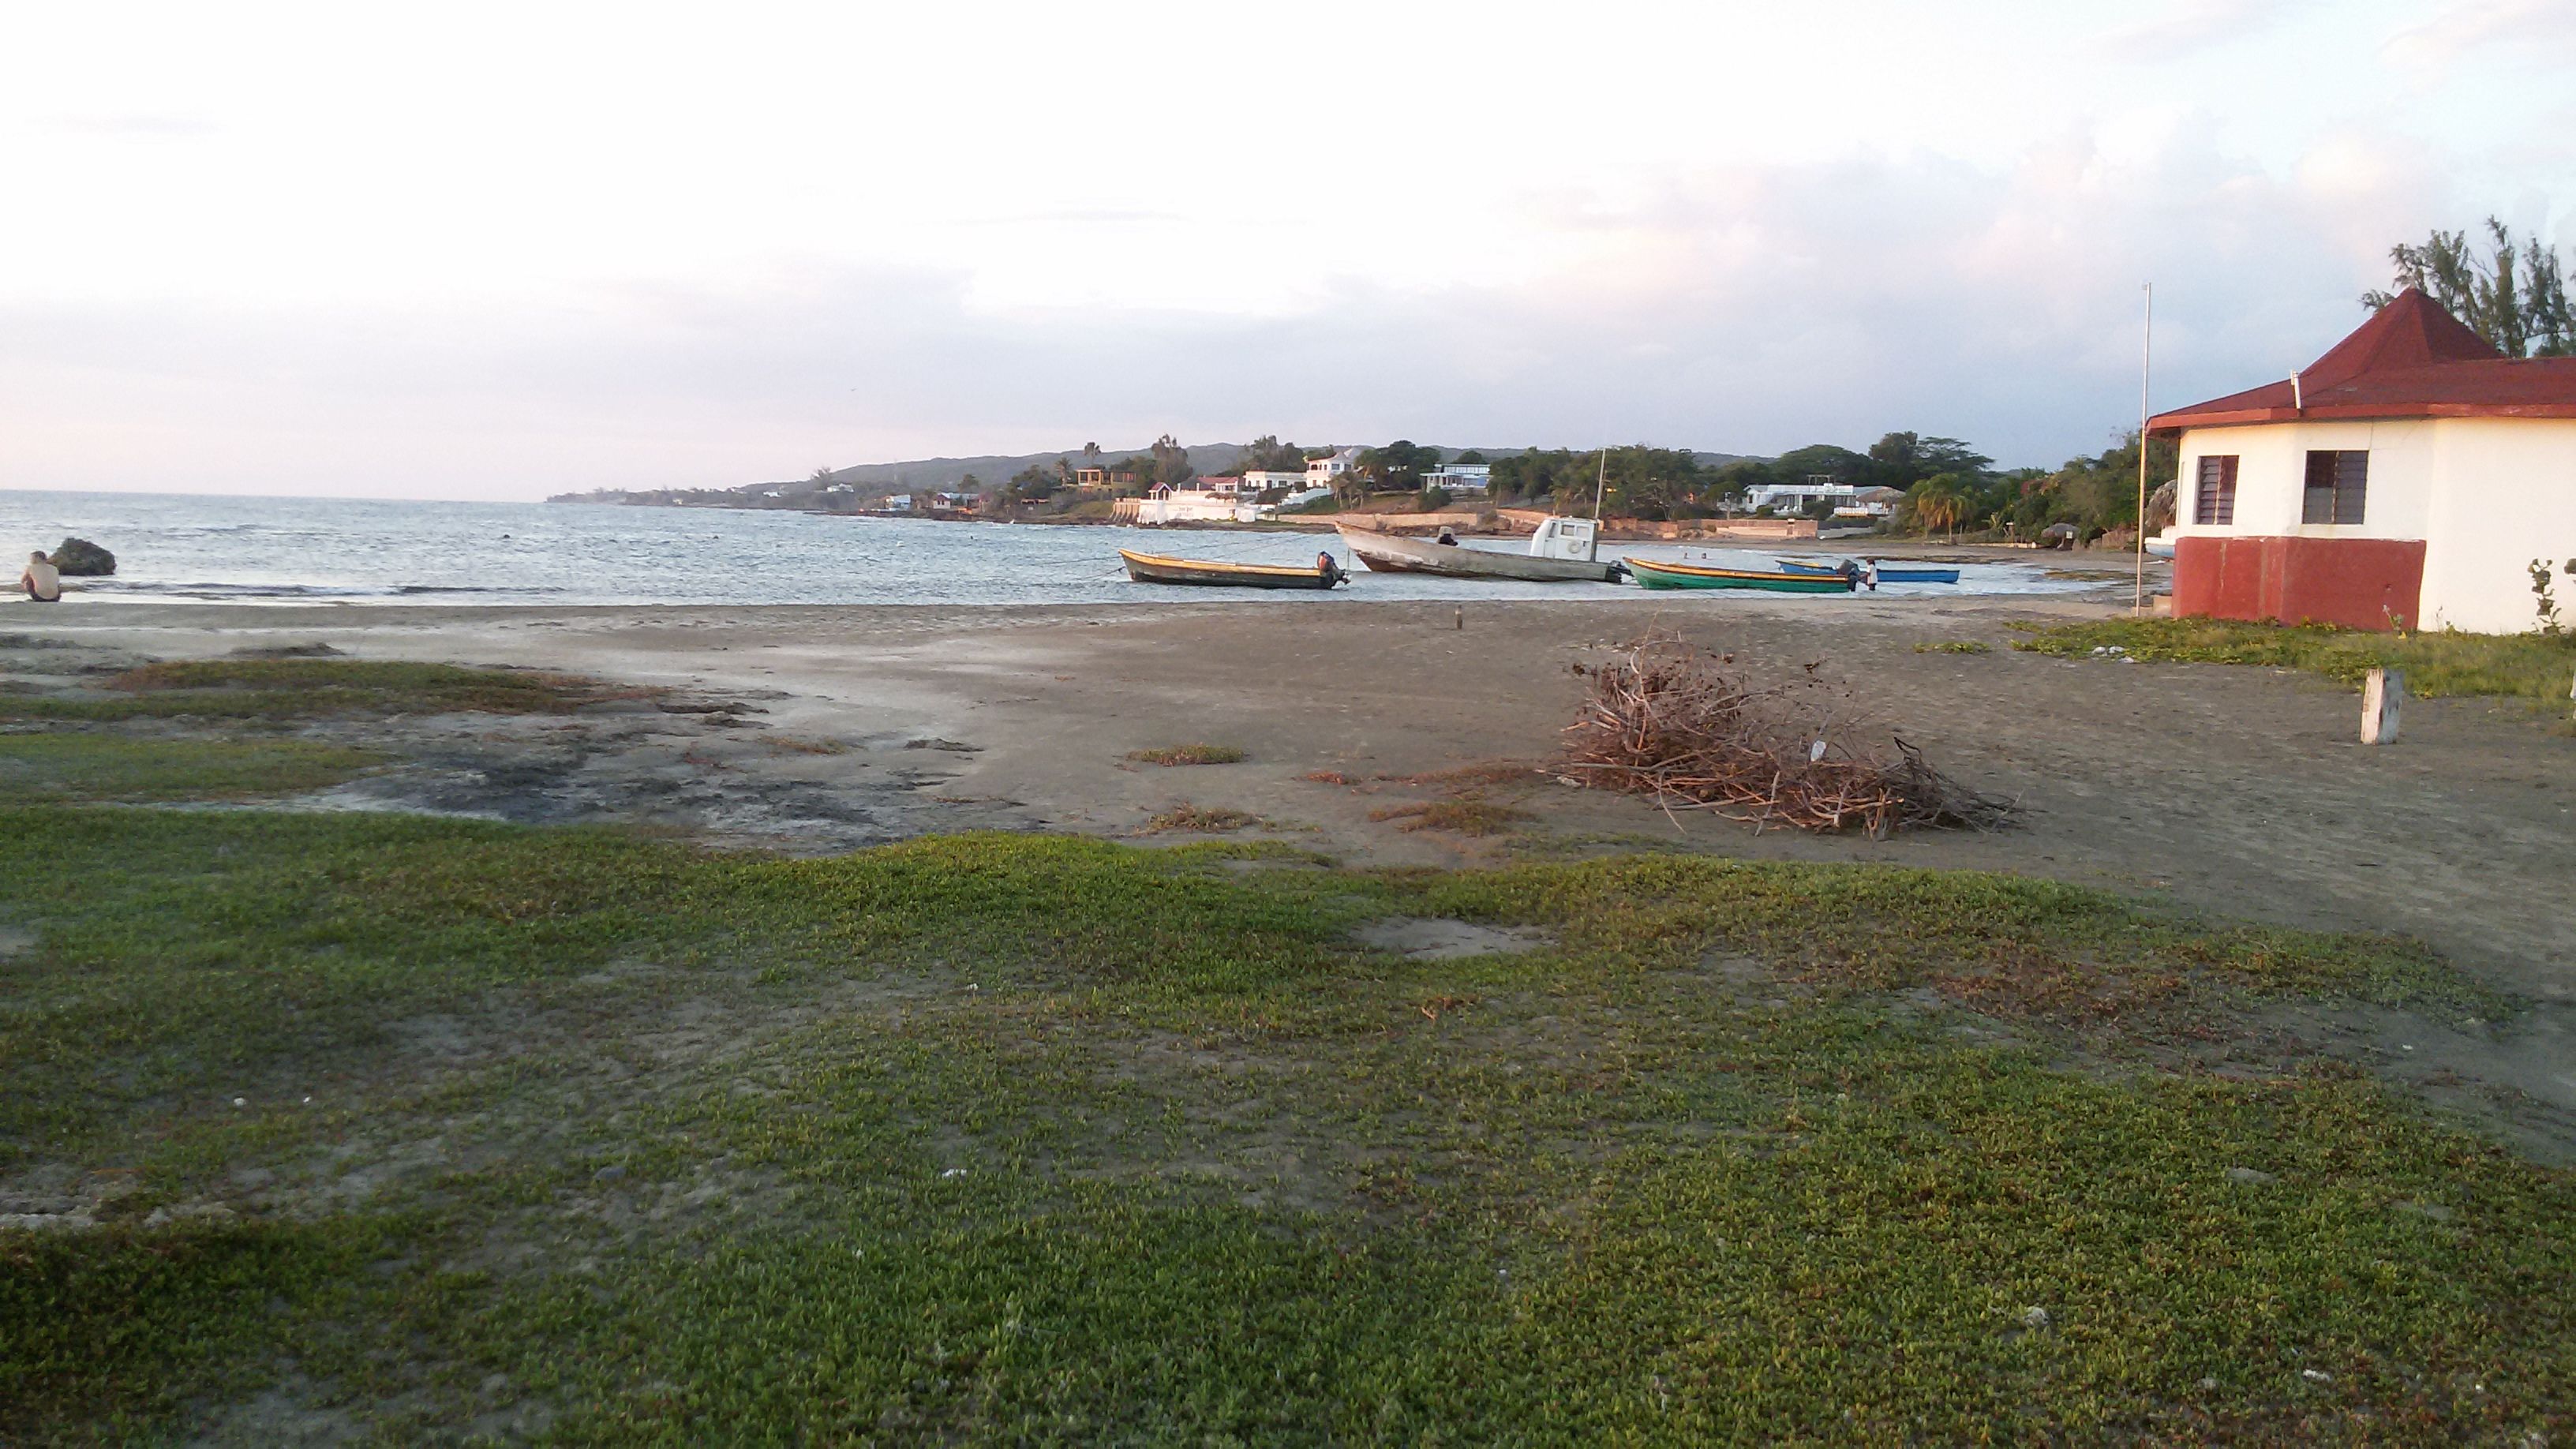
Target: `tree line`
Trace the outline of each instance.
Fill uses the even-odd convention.
[[[1469,450],[1445,461],[1491,465],[1493,503],[1589,513],[1597,487],[1605,514],[1649,520],[1691,519],[1751,511],[1766,488],[1791,493],[1816,480],[1862,489],[1893,489],[1892,526],[1902,532],[2030,536],[2062,524],[2087,537],[2137,524],[2138,438],[2133,431],[2099,454],[2072,458],[2054,469],[2000,469],[1963,439],[1891,431],[1861,450],[1819,442],[1772,457],[1703,464],[1693,452],[1640,443],[1601,450],[1530,450],[1493,457]],[[2511,357],[2576,355],[2576,321],[2557,249],[2489,217],[2479,235],[2435,229],[2424,241],[2393,245],[2391,290],[2369,290],[2360,300],[2375,311],[2414,286]],[[1127,495],[1185,485],[1198,475],[1187,449],[1166,433],[1145,451],[1110,460],[1096,444],[1022,470],[996,492],[1005,507],[1065,501],[1081,468],[1102,468]],[[1418,507],[1440,508],[1453,500],[1425,479],[1445,462],[1442,449],[1399,439],[1358,452],[1352,469],[1333,481],[1338,506],[1356,507],[1372,496],[1414,494]],[[1239,452],[1232,466],[1239,472],[1297,472],[1333,451],[1264,435]],[[2148,443],[2149,528],[2170,523],[2177,461],[2171,443]],[[1800,510],[1822,519],[1835,504],[1821,499]],[[969,474],[959,491],[978,492],[985,485]],[[831,475],[819,469],[811,482],[819,491]]]

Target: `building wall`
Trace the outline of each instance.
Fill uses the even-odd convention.
[[[2562,563],[2576,554],[2576,420],[2457,418],[2354,422],[2286,423],[2186,430],[2180,442],[2175,610],[2231,617],[2317,618],[2364,627],[2385,627],[2404,596],[2417,599],[2407,626],[2515,633],[2536,623],[2526,564],[2535,555]],[[2306,453],[2318,449],[2367,449],[2371,455],[2363,522],[2351,526],[2302,523]],[[2239,458],[2234,523],[2214,526],[2197,521],[2199,458],[2231,454]],[[2270,550],[2266,564],[2281,582],[2268,593],[2248,593],[2261,551],[2192,547],[2193,540],[2282,539],[2303,542]],[[2373,540],[2421,541],[2422,551],[2333,546]],[[2307,608],[2318,612],[2245,613],[2253,596],[2284,609]]]
[[[2557,568],[2556,589],[2563,616],[2576,612],[2576,580],[2562,570],[2576,554],[2576,419],[2444,419],[2435,423],[2441,482],[2434,499],[2424,578],[2425,625],[2483,632],[2522,632],[2539,622],[2527,566],[2536,557]]]

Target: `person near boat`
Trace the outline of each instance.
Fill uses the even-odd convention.
[[[44,552],[33,552],[19,582],[31,601],[51,603],[60,601],[62,586],[59,572]]]

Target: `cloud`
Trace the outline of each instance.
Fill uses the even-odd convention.
[[[2387,42],[2383,52],[2391,65],[2424,74],[2445,74],[2467,57],[2497,47],[2508,47],[2519,62],[2550,64],[2576,59],[2576,7],[2563,0],[2459,0],[2427,23],[2401,31]]]
[[[2143,63],[2171,61],[2248,38],[2270,29],[2302,10],[2311,8],[2311,0],[2170,0],[2162,13],[2138,21],[2102,36],[2096,48],[2109,57]]]
[[[1754,453],[1907,429],[1965,437],[2009,464],[2044,464],[2101,447],[2135,415],[2140,282],[2158,282],[2160,405],[2218,394],[2287,373],[2349,330],[2390,240],[2418,234],[2444,198],[2438,161],[2382,135],[2332,136],[2286,177],[2232,157],[2207,134],[2183,130],[2150,154],[2110,153],[2075,127],[1996,167],[1930,155],[1700,168],[1613,197],[1561,187],[1525,196],[1516,224],[1552,238],[1549,263],[1529,275],[1419,286],[1342,276],[1297,308],[1261,313],[1106,305],[1003,309],[979,305],[973,268],[803,264],[721,286],[684,278],[586,287],[546,304],[494,299],[402,308],[34,304],[0,308],[0,486],[130,486],[524,497],[599,486],[723,485],[800,475],[817,464],[1077,446],[1085,438],[1241,439],[1268,431],[1309,443],[1418,439],[1465,445],[1581,446],[1618,439]]]

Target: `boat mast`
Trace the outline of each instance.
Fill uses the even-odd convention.
[[[1599,526],[1606,487],[1606,459],[1608,450],[1606,444],[1601,451],[1599,471],[1596,480],[1596,497],[1592,517],[1595,524],[1587,557],[1588,561],[1597,561]]]

